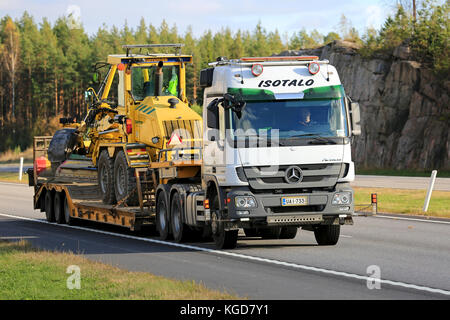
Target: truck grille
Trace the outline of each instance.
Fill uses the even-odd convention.
[[[171,137],[173,131],[177,130],[177,129],[181,131],[181,136],[185,132],[190,135],[189,137],[183,136],[180,138],[184,139],[198,139],[202,138],[202,134],[201,123],[199,120],[169,120],[167,121],[163,121],[163,125],[166,137]]]
[[[285,189],[302,188],[331,187],[335,185],[340,174],[344,167],[344,165],[340,163],[332,163],[328,164],[320,164],[296,165],[301,168],[303,175],[302,181],[298,183],[288,183],[285,178],[286,171],[291,165],[278,166],[278,170],[273,170],[273,168],[265,166],[253,167],[244,167],[244,173],[250,185],[253,189]]]

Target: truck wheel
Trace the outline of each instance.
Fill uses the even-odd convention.
[[[103,203],[108,204],[115,204],[114,178],[114,174],[113,176],[114,168],[114,160],[110,158],[107,150],[103,150],[100,154],[98,161],[98,182],[100,191],[102,198]]]
[[[211,224],[213,237],[215,244],[218,249],[231,249],[236,247],[238,235],[238,230],[228,230],[228,231],[224,229],[224,224],[220,222],[219,203],[218,196],[216,194],[212,203],[211,214]]]
[[[64,196],[64,206],[63,204],[64,212],[64,217],[65,223],[69,225],[73,225],[73,219],[70,215],[70,209],[68,201],[67,196]]]
[[[118,202],[126,197],[125,203],[129,206],[135,206],[139,205],[139,200],[136,185],[135,169],[128,166],[127,160],[123,150],[120,150],[116,156],[114,164],[115,196]]]
[[[46,218],[48,222],[53,222],[55,221],[54,210],[52,192],[49,190],[48,189],[45,195],[45,206]]]
[[[263,240],[264,239],[280,239],[281,227],[265,227],[267,228],[263,228],[259,229],[259,233]]]
[[[289,226],[287,227],[282,227],[281,230],[280,234],[279,239],[293,239],[296,237],[298,229],[298,227]]]
[[[171,208],[171,224],[173,237],[176,242],[182,242],[187,240],[188,236],[189,231],[189,227],[183,223],[183,217],[181,199],[178,192],[173,195],[172,199]]]
[[[157,229],[162,240],[167,240],[169,237],[169,223],[168,214],[169,214],[165,196],[162,192],[158,194],[156,210],[156,221]]]
[[[59,224],[63,224],[65,221],[63,207],[63,194],[60,192],[56,192],[54,196],[53,208],[54,208],[55,221]]]
[[[247,237],[258,237],[259,233],[258,235],[258,230],[255,228],[244,228],[244,232]]]
[[[314,232],[316,240],[319,245],[336,245],[338,241],[340,233],[340,225],[320,225],[314,229]]]

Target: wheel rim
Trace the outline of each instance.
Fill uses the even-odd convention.
[[[101,170],[100,185],[103,193],[107,193],[106,186],[108,183],[108,172],[106,166],[102,166]]]
[[[159,223],[161,230],[165,230],[166,226],[166,218],[165,220],[166,211],[163,200],[162,202],[161,200],[160,203],[161,205],[157,206],[159,207],[158,211]]]
[[[174,231],[178,234],[181,228],[180,223],[180,212],[179,208],[177,204],[175,204],[174,207],[173,217],[174,221]]]
[[[117,171],[116,182],[117,180],[117,190],[120,195],[124,195],[125,191],[125,177],[123,165],[119,165]]]
[[[211,227],[213,235],[217,235],[219,232],[219,224],[218,222],[217,213],[214,211],[211,216]]]

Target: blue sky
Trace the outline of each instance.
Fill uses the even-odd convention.
[[[377,28],[382,24],[387,15],[391,13],[391,5],[395,0],[325,0],[315,1],[293,0],[169,0],[164,1],[140,0],[119,1],[115,0],[58,0],[0,0],[0,16],[8,15],[18,19],[26,9],[39,23],[45,16],[53,23],[58,17],[63,16],[71,12],[80,17],[81,22],[88,33],[93,35],[104,22],[107,26],[115,25],[122,28],[126,20],[131,28],[137,27],[141,17],[144,17],[147,24],[151,23],[158,27],[164,18],[170,26],[176,23],[179,33],[184,33],[190,24],[195,35],[199,36],[206,30],[218,31],[223,27],[229,27],[234,31],[238,29],[245,30],[253,30],[259,20],[267,31],[278,30],[283,36],[286,32],[290,36],[293,32],[304,28],[309,31],[315,29],[324,34],[333,31],[338,32],[338,23],[343,13],[361,33],[370,25]]]

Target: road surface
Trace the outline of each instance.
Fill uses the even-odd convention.
[[[134,271],[144,271],[181,280],[191,279],[202,283],[210,288],[224,290],[242,297],[259,299],[450,299],[450,221],[435,222],[397,219],[390,217],[355,217],[355,226],[343,226],[338,246],[318,247],[312,233],[301,230],[294,240],[259,240],[241,237],[235,250],[217,252],[212,243],[195,243],[183,245],[161,242],[145,234],[134,234],[119,228],[82,223],[74,227],[46,223],[43,213],[32,209],[32,189],[24,185],[0,183],[0,237],[4,239],[26,239],[40,248],[72,251],[83,253],[87,258],[103,262]],[[369,289],[367,284],[376,284],[368,275],[368,269],[379,268],[381,279],[380,289]]]

